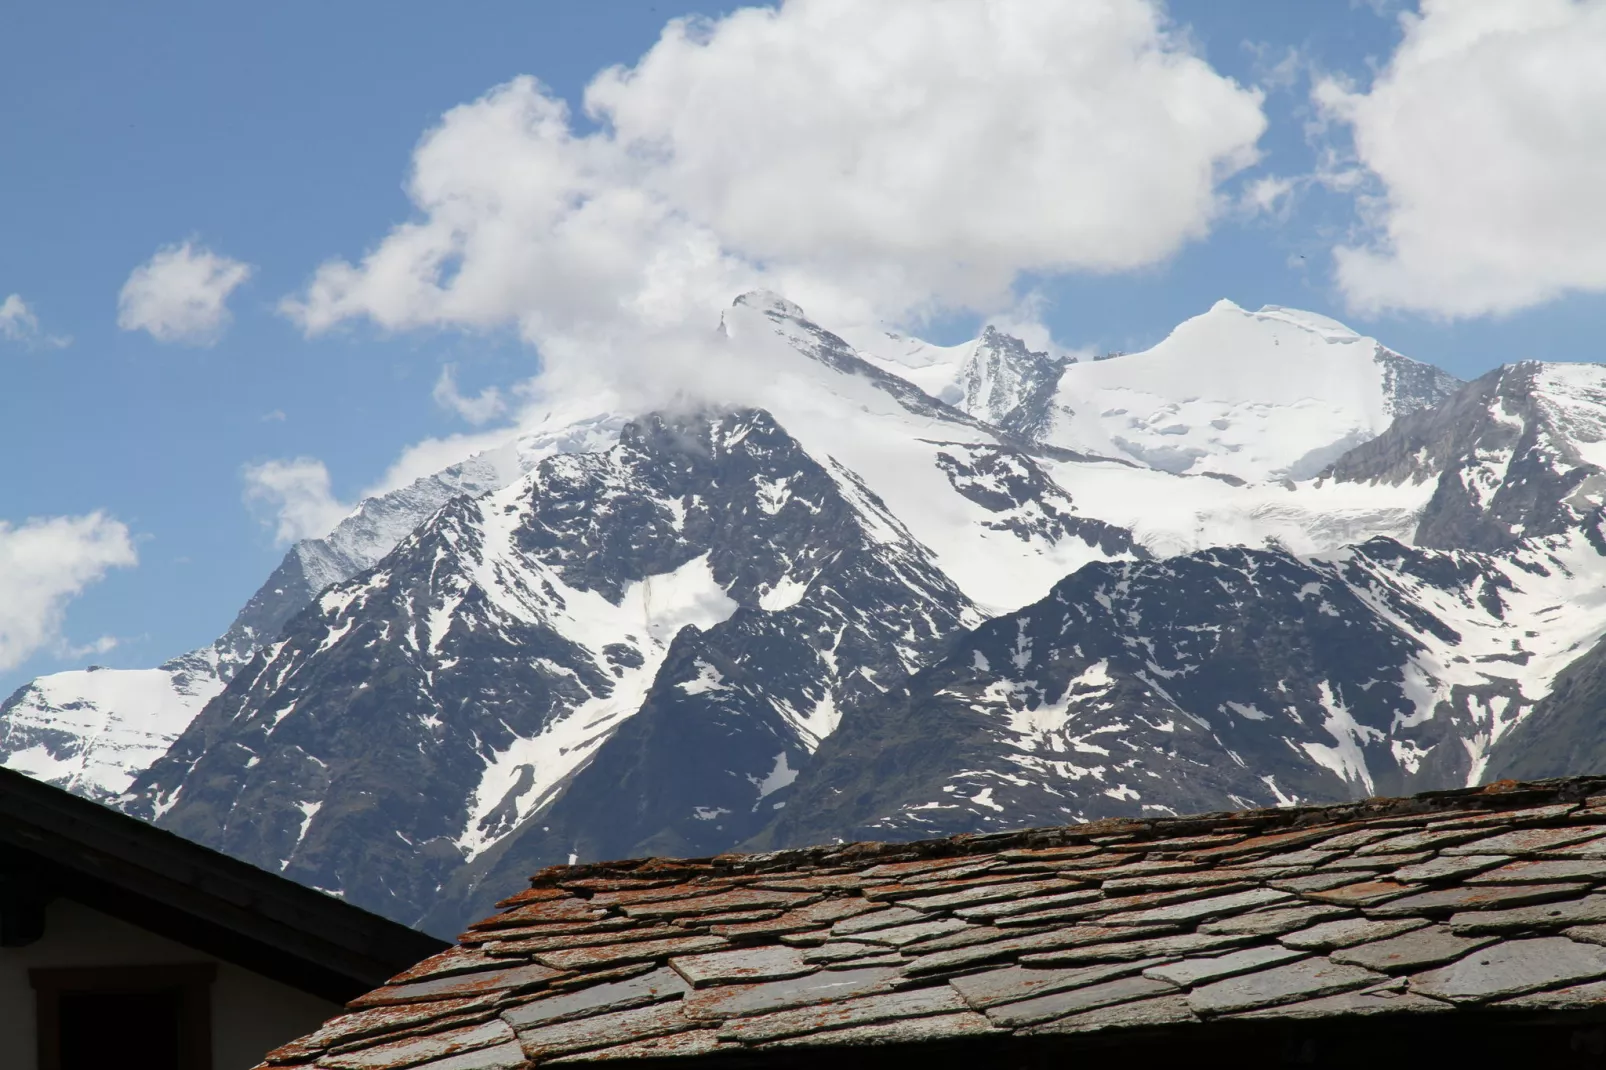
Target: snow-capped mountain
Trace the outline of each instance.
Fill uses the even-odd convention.
[[[939,347],[893,332],[878,332],[849,336],[859,356],[883,370],[909,380],[930,395],[1010,433],[1034,441],[1041,441],[1050,427],[1055,391],[1069,360],[1030,350],[1022,341],[988,325],[976,340],[959,346]]]
[[[1606,448],[1606,368],[1522,364],[1465,385],[1311,314],[1219,304],[1146,354],[1067,364],[993,330],[950,350],[898,338],[845,341],[771,293],[740,297],[708,340],[710,359],[741,370],[744,395],[637,414],[560,409],[539,441],[520,437],[385,519],[371,504],[367,558],[345,552],[320,592],[313,550],[267,587],[284,615],[239,646],[249,657],[118,802],[167,827],[401,919],[447,933],[528,871],[552,862],[646,853],[695,854],[861,836],[888,838],[1136,813],[1295,802],[1467,783],[1498,774],[1541,718],[1586,722],[1547,695],[1593,695],[1587,656],[1606,632],[1599,456]]]
[[[1029,603],[1060,577],[1086,561],[1133,550],[1165,555],[1213,545],[1275,543],[1304,553],[1328,549],[1378,533],[1406,534],[1423,506],[1418,485],[1407,480],[1384,491],[1329,484],[1253,484],[1230,491],[1215,479],[1182,481],[1128,459],[1083,465],[1079,454],[1043,449],[1055,421],[1077,407],[1059,404],[1062,373],[1081,371],[989,327],[973,342],[945,349],[900,335],[877,334],[850,346],[807,321],[800,309],[770,294],[745,296],[727,319],[732,330],[744,312],[764,315],[770,342],[810,351],[814,365],[854,367],[853,379],[868,399],[825,392],[811,410],[791,404],[787,424],[808,427],[819,442],[899,396],[896,439],[906,444],[927,407],[968,430],[936,450],[918,444],[914,456],[883,457],[882,443],[868,430],[837,446],[855,471],[880,468],[887,494],[906,492],[894,508],[938,554],[946,571],[991,615]],[[96,798],[114,797],[166,749],[208,700],[319,591],[372,565],[451,497],[503,488],[549,455],[606,447],[627,419],[622,411],[595,412],[591,399],[573,399],[501,447],[363,502],[326,537],[297,543],[216,642],[149,671],[103,669],[53,674],[26,685],[0,705],[0,762]],[[1236,308],[1220,305],[1174,332],[1168,351],[1201,368],[1229,368],[1242,353],[1280,359],[1284,320],[1310,314],[1236,314],[1258,330],[1240,331],[1236,351],[1205,330],[1192,350],[1177,341],[1193,325]],[[1447,376],[1378,349],[1377,367],[1404,369],[1375,390],[1370,364],[1345,427],[1367,422],[1375,410],[1428,402]],[[954,539],[952,518],[932,514],[926,503],[943,501],[956,488],[984,513],[958,524],[964,534]],[[975,548],[968,539],[978,524],[997,535]],[[1311,348],[1281,370],[1332,354]],[[982,422],[1004,433],[965,442]],[[1098,365],[1139,367],[1146,354]],[[1412,394],[1387,384],[1408,381],[1426,385]],[[1083,538],[1059,541],[1053,533],[1075,531]],[[1327,371],[1300,375],[1314,383]]]
[[[553,857],[650,849],[719,850],[759,830],[840,719],[934,658],[965,627],[1090,561],[1143,556],[1126,531],[1080,513],[1076,501],[1013,439],[865,363],[841,341],[770,295],[751,295],[732,307],[712,345],[739,346],[749,362],[762,361],[775,408],[650,416],[626,426],[612,449],[550,456],[508,488],[451,502],[372,568],[326,590],[241,672],[131,791],[123,805],[177,831],[410,921],[437,907],[442,884],[461,910],[487,874]]]
[[[624,422],[612,414],[579,419],[558,411],[544,423],[504,445],[385,493],[366,498],[326,536],[295,543],[217,641],[151,669],[129,670],[98,667],[43,676],[18,689],[0,705],[0,764],[91,798],[110,800],[125,792],[137,774],[161,757],[211,698],[323,588],[370,567],[429,516],[454,497],[479,494],[505,486],[547,455],[605,444]]]
[[[163,753],[223,685],[216,647],[209,647],[178,657],[154,669],[120,670],[97,666],[39,677],[17,690],[0,705],[0,764],[90,798],[105,801],[125,790],[135,776]]]
[[[1423,505],[1414,539],[1373,538],[1360,545],[1300,557],[1280,549],[1215,548],[1163,559],[1091,565],[1061,581],[1045,599],[969,633],[941,663],[916,675],[835,734],[797,784],[792,804],[760,842],[798,844],[825,836],[896,838],[1158,811],[1202,811],[1476,784],[1497,774],[1556,775],[1606,764],[1598,701],[1606,656],[1606,544],[1601,443],[1606,442],[1606,367],[1524,364],[1498,370],[1458,390],[1440,408],[1411,415],[1330,467],[1322,482],[1377,488],[1417,486]]]
[[[1252,313],[1223,300],[1207,312],[1184,322],[1153,349],[1108,360],[1074,363],[1065,368],[1043,414],[1042,441],[1082,452],[1129,459],[1173,473],[1217,474],[1247,481],[1309,479],[1346,452],[1383,432],[1397,416],[1439,404],[1460,384],[1436,368],[1411,361],[1327,317],[1271,306]]]
[[[439,886],[544,808],[545,854],[605,853],[655,839],[682,849],[717,849],[762,825],[777,795],[846,711],[931,657],[942,641],[979,616],[924,550],[849,474],[814,462],[767,414],[757,412],[630,425],[610,452],[553,458],[510,489],[447,507],[368,574],[330,589],[236,680],[135,788],[166,827],[398,916],[420,917],[434,905]],[[578,795],[604,800],[568,823],[554,800]]]

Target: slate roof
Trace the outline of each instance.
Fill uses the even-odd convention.
[[[1060,1038],[1165,1034],[1204,1039],[1263,1022],[1403,1022],[1581,1020],[1606,1007],[1606,778],[1578,778],[1337,805],[1095,824],[901,844],[858,844],[690,860],[655,859],[549,868],[448,949],[358,999],[318,1032],[270,1053],[264,1066],[332,1070],[493,1070],[614,1060],[785,1063],[789,1055],[840,1056],[883,1044],[1025,1045]]]

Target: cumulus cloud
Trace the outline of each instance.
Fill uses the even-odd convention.
[[[60,348],[70,344],[70,338],[45,334],[35,313],[19,294],[13,292],[0,302],[0,339],[30,346],[42,345],[54,348]]]
[[[134,270],[119,293],[117,326],[126,331],[144,330],[158,341],[210,346],[220,339],[232,318],[226,304],[231,293],[251,276],[253,267],[189,242],[160,248],[149,261]]]
[[[508,412],[508,404],[497,387],[489,387],[472,396],[462,394],[457,386],[455,365],[448,364],[443,367],[434,387],[432,395],[437,404],[452,412],[470,424],[478,426],[499,418]]]
[[[519,78],[447,113],[416,150],[408,191],[419,215],[395,227],[360,262],[330,261],[282,308],[312,334],[358,318],[395,331],[426,326],[491,327],[512,323],[541,348],[547,365],[665,358],[640,340],[690,323],[705,331],[736,292],[762,286],[784,293],[827,323],[900,322],[958,309],[989,313],[1015,306],[1014,283],[1023,273],[1118,272],[1157,263],[1206,233],[1225,205],[1221,183],[1253,161],[1265,122],[1259,93],[1218,74],[1169,28],[1155,0],[1092,0],[1074,5],[1021,0],[789,0],[778,8],[744,8],[716,21],[675,19],[637,64],[601,72],[584,94],[593,132],[580,133],[565,105],[532,78]]]
[[[1573,292],[1606,292],[1606,110],[1606,3],[1594,0],[1423,0],[1419,14],[1401,14],[1404,37],[1387,65],[1364,91],[1329,77],[1315,87],[1315,99],[1326,115],[1352,132],[1354,160],[1371,181],[1359,191],[1359,206],[1370,233],[1335,250],[1337,280],[1350,304],[1359,311],[1412,310],[1451,318],[1512,312]]]
[[[273,460],[246,467],[243,472],[246,504],[267,509],[271,515],[277,543],[288,544],[302,539],[322,537],[350,512],[353,507],[338,500],[332,492],[329,472],[322,461],[307,456],[287,460]]]
[[[32,655],[50,646],[70,650],[61,633],[68,604],[112,568],[134,566],[138,560],[127,526],[99,512],[81,516],[32,519],[18,525],[0,521],[0,672],[14,669]]]

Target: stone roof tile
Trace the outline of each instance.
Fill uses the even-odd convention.
[[[550,1063],[693,1059],[776,1050],[935,1043],[992,1044],[1133,1029],[1215,1030],[1217,1018],[1242,1023],[1450,1013],[1496,1005],[1504,1015],[1563,1013],[1606,1006],[1606,780],[1590,778],[1347,804],[1041,829],[904,844],[851,844],[693,860],[655,859],[548,868],[465,935],[459,946],[400,974],[315,1032],[272,1053],[268,1065],[285,1070],[521,1070]]]

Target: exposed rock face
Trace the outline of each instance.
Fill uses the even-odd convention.
[[[1387,794],[1479,781],[1487,773],[1491,744],[1527,714],[1554,674],[1572,658],[1564,635],[1536,631],[1585,566],[1603,569],[1590,538],[1578,533],[1495,555],[1416,550],[1383,538],[1335,555],[1305,560],[1277,550],[1219,549],[1163,560],[1090,565],[1063,581],[1043,601],[968,632],[947,657],[844,723],[801,777],[786,811],[755,845],[776,846],[845,839],[896,839],[1094,819]],[[1572,623],[1572,633],[1593,636],[1606,629],[1606,612]]]
[[[1514,545],[1526,537],[1554,535],[1575,528],[1606,499],[1606,476],[1595,447],[1606,432],[1606,411],[1600,405],[1606,384],[1598,367],[1545,365],[1531,362],[1500,368],[1463,387],[1441,407],[1405,415],[1380,437],[1354,450],[1322,474],[1339,481],[1396,484],[1436,479],[1436,488],[1420,521],[1415,540],[1421,546],[1492,551]]]
[[[1029,350],[1023,342],[988,326],[984,330],[963,370],[963,410],[1028,441],[1042,441],[1052,423],[1056,389],[1067,361]]]

